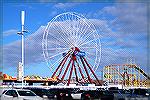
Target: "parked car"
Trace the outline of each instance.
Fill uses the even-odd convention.
[[[139,89],[130,89],[131,92],[129,96],[126,97],[126,100],[131,100],[129,99],[136,100],[150,100],[150,96],[148,90],[149,89],[143,89],[137,88]]]
[[[133,89],[131,90],[131,94],[135,95],[144,96],[149,96],[149,94],[148,89],[143,89],[137,88],[139,89]]]
[[[66,88],[67,89],[63,88],[65,89],[58,89],[52,88],[54,89],[49,89],[49,93],[55,94],[57,99],[58,100],[72,100],[71,92]]]
[[[114,90],[110,90],[114,95],[114,99],[117,100],[125,100],[127,96],[131,95],[130,94],[130,91],[128,90],[121,89],[118,89]]]
[[[96,90],[91,90],[89,91],[84,91],[81,95],[81,100],[86,100],[97,99],[100,100],[98,99],[103,100],[113,100],[114,98],[114,94],[107,90],[95,91]]]
[[[37,95],[45,99],[54,99],[55,98],[55,94],[50,92],[50,90],[42,88],[27,88],[32,91]]]
[[[80,100],[81,98],[82,91],[80,89],[76,88],[72,89],[73,90],[69,89],[71,93],[72,98],[76,100]]]
[[[33,92],[31,90],[21,89],[7,89],[9,90],[5,90],[2,94],[0,98],[2,99],[0,100],[42,100],[42,98],[38,96]]]
[[[111,92],[107,90],[102,90],[104,91],[100,91],[101,99],[102,100],[114,100],[114,94]]]

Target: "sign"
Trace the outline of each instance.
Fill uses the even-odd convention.
[[[82,57],[86,55],[86,53],[81,51],[79,52],[75,55]]]
[[[79,52],[75,51],[73,54],[77,56],[82,57],[86,55],[86,53],[81,51]],[[62,55],[64,58],[67,54],[68,53],[62,53]]]

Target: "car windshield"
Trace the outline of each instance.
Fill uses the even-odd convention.
[[[19,90],[18,92],[20,96],[36,96],[33,92],[29,91],[25,91]]]

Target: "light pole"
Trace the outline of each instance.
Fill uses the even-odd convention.
[[[24,31],[26,33],[28,31],[24,30],[24,25],[25,15],[25,11],[22,11],[21,14],[21,32],[16,33],[22,36],[22,48],[21,52],[22,50],[22,55],[21,68],[21,75],[22,87],[23,89],[24,81]]]

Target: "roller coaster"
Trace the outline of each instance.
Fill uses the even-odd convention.
[[[128,87],[134,86],[135,87],[142,87],[140,86],[146,87],[148,86],[149,88],[150,84],[150,76],[145,73],[138,65],[134,64],[113,64],[111,65],[105,66],[103,69],[103,80],[108,84],[121,84]]]

